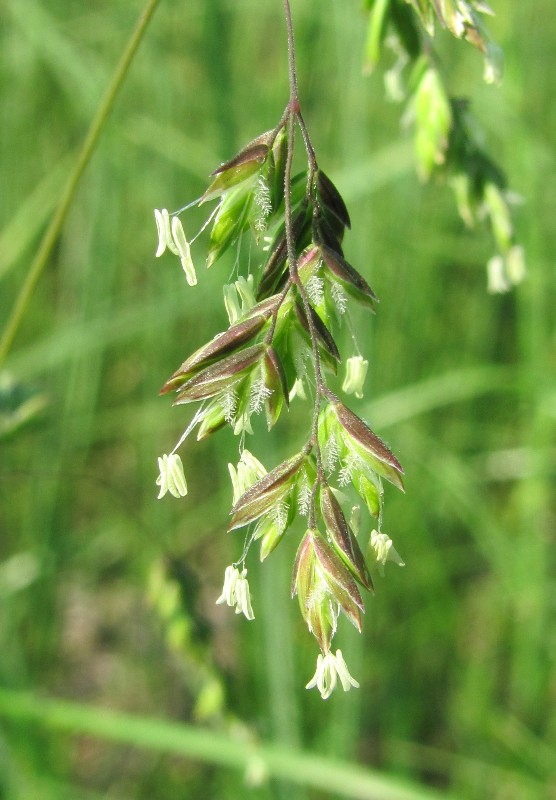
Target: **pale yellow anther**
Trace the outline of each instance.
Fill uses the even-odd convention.
[[[387,561],[391,561],[399,566],[405,566],[405,563],[393,545],[392,539],[384,533],[372,530],[369,543],[369,549],[374,551],[374,555],[379,568],[380,573],[384,575],[384,566]]]
[[[160,499],[168,492],[173,496],[177,498],[185,496],[188,490],[181,459],[178,454],[173,453],[169,455],[165,454],[158,458],[159,474],[156,483],[160,488],[158,499]]]
[[[188,284],[191,286],[197,285],[197,279],[195,270],[190,251],[190,245],[185,235],[182,224],[178,216],[173,216],[171,224],[171,233],[180,258],[182,267],[184,270]]]
[[[159,257],[168,249],[177,256],[179,253],[172,236],[170,218],[167,209],[154,209],[155,221],[157,226],[158,236],[158,246],[154,257]]]
[[[226,568],[223,588],[222,593],[215,604],[226,604],[231,607],[235,607],[236,614],[243,613],[248,620],[254,620],[254,615],[251,603],[249,586],[247,578],[247,570],[243,569],[240,573],[236,566],[231,565]]]
[[[337,678],[339,678],[344,691],[349,691],[351,687],[359,688],[359,684],[350,674],[340,649],[338,649],[335,655],[330,652],[318,654],[316,671],[312,679],[306,686],[307,689],[316,687],[320,692],[322,699],[327,699],[333,692],[337,684]]]
[[[346,373],[342,387],[342,390],[348,394],[353,394],[360,400],[363,396],[363,387],[368,368],[368,361],[364,360],[362,356],[355,356],[347,359],[346,369]]]

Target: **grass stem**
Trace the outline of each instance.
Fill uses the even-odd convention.
[[[111,81],[92,121],[80,151],[61,195],[53,216],[28,271],[4,328],[0,342],[0,369],[5,362],[39,279],[44,270],[61,231],[81,178],[91,158],[119,91],[126,77],[134,57],[150,21],[160,0],[147,0],[113,74]]]
[[[49,729],[86,735],[160,752],[164,752],[205,762],[249,771],[255,769],[265,776],[279,778],[295,784],[310,786],[346,797],[364,800],[448,800],[448,796],[351,763],[338,761],[325,756],[301,752],[279,746],[252,743],[247,746],[244,739],[235,739],[226,734],[177,722],[136,716],[110,710],[59,700],[46,699],[28,693],[0,689],[0,716],[21,723],[37,723]]]

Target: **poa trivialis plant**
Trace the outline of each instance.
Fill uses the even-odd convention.
[[[439,28],[445,29],[456,38],[468,42],[482,54],[484,63],[483,79],[492,85],[500,82],[503,70],[503,53],[491,37],[485,21],[494,12],[484,0],[364,0],[370,15],[365,60],[370,71],[390,53],[394,62],[385,73],[386,95],[392,101],[406,104],[404,120],[414,126],[417,168],[421,179],[445,178],[453,189],[459,213],[466,226],[472,228],[485,218],[490,224],[496,251],[487,264],[488,290],[493,293],[506,292],[525,278],[525,261],[523,247],[517,242],[512,217],[512,207],[521,199],[508,189],[504,172],[485,149],[479,123],[473,115],[468,98],[451,97],[440,59],[434,47],[434,38]]]
[[[206,265],[211,268],[232,247],[236,253],[237,279],[224,287],[224,302],[230,326],[190,355],[166,381],[160,393],[174,393],[174,405],[197,404],[192,419],[171,454],[159,458],[159,495],[184,496],[188,490],[178,449],[195,430],[199,441],[228,426],[240,439],[240,462],[229,466],[233,494],[228,529],[248,531],[239,559],[226,568],[223,590],[218,600],[252,621],[256,608],[248,584],[247,556],[257,543],[261,561],[266,561],[286,536],[298,532],[300,539],[293,567],[292,596],[297,596],[302,617],[320,646],[316,671],[306,688],[316,687],[325,700],[339,683],[345,691],[356,685],[340,650],[331,651],[340,613],[361,632],[364,592],[373,592],[372,570],[383,575],[386,562],[405,565],[383,526],[384,480],[403,491],[403,469],[395,455],[368,425],[329,386],[328,379],[343,365],[342,393],[362,398],[368,363],[359,351],[344,360],[336,343],[337,333],[355,303],[374,313],[378,299],[364,277],[344,256],[343,239],[351,224],[348,209],[337,187],[319,164],[299,104],[290,4],[284,0],[289,46],[290,99],[276,127],[257,136],[212,173],[212,181],[200,199],[175,212],[155,210],[158,238],[157,257],[169,250],[179,258],[189,285],[196,286],[197,276],[181,218],[190,206],[216,203],[199,233],[210,227]],[[420,170],[427,176],[447,159],[453,163],[453,180],[467,218],[471,220],[479,203],[486,203],[496,232],[506,224],[506,239],[498,241],[513,248],[504,196],[494,168],[464,135],[463,108],[445,98],[432,55],[418,35],[419,24],[430,38],[436,17],[454,33],[473,42],[486,54],[488,78],[494,77],[497,52],[484,33],[478,15],[487,9],[482,3],[435,4],[371,1],[371,61],[376,61],[387,24],[395,27],[401,62],[414,61],[410,102],[416,122]],[[296,396],[311,403],[306,441],[285,460],[269,469],[244,445],[255,415],[264,415],[270,431]],[[306,158],[304,170],[292,175],[296,130],[300,131]],[[377,523],[365,538],[360,531],[362,507]]]

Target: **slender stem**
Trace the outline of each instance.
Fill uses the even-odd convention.
[[[310,528],[315,527],[315,510],[317,490],[324,479],[324,474],[318,438],[318,423],[321,401],[325,387],[322,375],[320,355],[317,334],[312,316],[312,308],[304,286],[299,276],[293,229],[293,216],[291,198],[291,178],[295,140],[295,123],[299,122],[309,160],[310,184],[316,167],[316,157],[300,110],[295,60],[295,49],[293,25],[289,0],[284,0],[284,6],[288,38],[288,52],[290,97],[287,113],[288,138],[284,180],[285,228],[290,280],[297,287],[308,323],[312,351],[315,380],[315,394],[312,419],[310,443],[315,453],[317,468],[317,474],[312,493],[312,500],[308,522]]]
[[[309,174],[309,180],[312,181],[312,177],[317,168],[317,162],[315,152],[304,120],[300,110],[299,112],[298,110],[297,117],[307,153],[309,160],[310,169]]]
[[[118,93],[126,77],[133,59],[150,21],[160,0],[147,0],[113,75],[110,83],[93,119],[71,173],[68,178],[54,214],[35,255],[3,331],[0,341],[0,368],[5,361],[38,281],[44,270],[61,231],[81,177],[90,160]]]
[[[291,9],[289,0],[284,0],[284,8],[286,20],[288,44],[289,85],[290,87],[290,110],[293,101],[298,101],[298,90],[295,57],[295,48],[293,24],[292,20]]]

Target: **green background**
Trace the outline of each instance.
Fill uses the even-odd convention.
[[[242,533],[225,533],[231,494],[226,463],[237,460],[237,441],[227,429],[199,445],[190,440],[181,451],[190,488],[187,499],[156,501],[156,456],[171,449],[189,419],[189,411],[157,396],[160,386],[188,354],[226,325],[221,286],[230,279],[231,261],[203,270],[203,242],[193,245],[200,284],[190,289],[175,257],[155,258],[154,207],[178,208],[201,194],[211,171],[253,137],[277,123],[288,96],[285,30],[280,1],[161,2],[132,65],[0,376],[4,420],[30,394],[44,409],[0,440],[0,794],[2,800],[221,798],[451,798],[531,800],[556,797],[555,469],[556,361],[554,253],[556,249],[554,14],[551,2],[493,3],[499,15],[488,24],[506,53],[505,81],[500,88],[483,85],[481,57],[470,46],[442,37],[439,44],[452,95],[470,94],[487,146],[525,202],[516,209],[518,239],[526,247],[529,278],[508,296],[487,295],[485,265],[493,248],[487,229],[464,230],[447,185],[421,185],[415,174],[411,133],[400,129],[401,108],[385,102],[381,74],[362,75],[366,21],[356,0],[294,0],[301,102],[320,162],[345,196],[354,224],[345,251],[382,299],[375,318],[355,313],[353,323],[370,366],[365,399],[351,404],[390,445],[406,469],[406,495],[387,487],[384,525],[408,566],[389,566],[368,605],[362,637],[343,625],[336,639],[362,688],[326,701],[303,687],[314,671],[316,648],[289,595],[294,536],[265,563],[249,562],[256,622],[250,623],[215,604],[225,567],[242,552]],[[0,326],[4,325],[89,125],[142,6],[135,0],[1,0],[0,5]],[[259,434],[246,444],[270,468],[302,445],[309,407],[297,401],[270,435]],[[183,218],[190,237],[204,220],[200,209]]]

